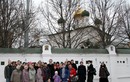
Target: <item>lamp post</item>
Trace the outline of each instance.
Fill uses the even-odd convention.
[[[62,43],[64,49],[65,47],[65,21],[62,16],[60,19],[59,18],[57,22],[59,23],[57,24],[61,26],[61,31],[63,35],[62,34],[63,38]]]

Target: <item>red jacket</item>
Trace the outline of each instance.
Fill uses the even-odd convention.
[[[73,67],[70,71],[70,75],[69,82],[72,82],[70,81],[71,77],[76,76],[76,71]]]

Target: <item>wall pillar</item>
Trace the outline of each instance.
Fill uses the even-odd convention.
[[[117,79],[116,70],[118,70],[117,66],[116,68],[116,62],[117,64],[116,60],[117,56],[116,58],[117,54],[116,51],[115,46],[111,45],[106,48],[108,50],[109,54],[109,60],[110,68],[109,73],[110,71],[110,77],[109,75],[110,79],[110,82],[118,82]]]

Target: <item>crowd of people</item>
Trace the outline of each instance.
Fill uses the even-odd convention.
[[[93,82],[94,75],[96,75],[96,71],[91,61],[88,62],[88,65],[86,69],[86,67],[81,60],[79,67],[78,65],[78,68],[74,62],[74,60],[66,61],[62,63],[57,62],[53,62],[53,60],[51,59],[49,59],[49,63],[48,64],[45,62],[40,61],[36,62],[21,62],[20,60],[16,61],[12,61],[10,60],[9,59],[7,67],[6,65],[4,71],[4,77],[5,75],[6,82],[85,82],[86,80],[86,75],[87,77],[87,82]],[[108,82],[108,78],[106,78],[110,75],[105,64],[103,62],[100,67],[99,74],[100,77],[99,82]]]

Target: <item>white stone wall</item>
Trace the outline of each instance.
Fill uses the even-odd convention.
[[[41,60],[48,63],[48,61],[50,58],[54,60],[52,61],[58,62],[56,61],[63,62],[67,59],[68,60],[74,59],[75,61],[79,61],[77,62],[79,63],[82,59],[87,68],[87,66],[86,61],[88,60],[92,60],[93,62],[93,64],[97,71],[97,75],[94,78],[94,82],[100,82],[98,81],[99,79],[99,75],[98,77],[99,72],[100,62],[105,62],[107,66],[109,71],[110,71],[109,81],[112,82],[129,82],[130,80],[130,54],[120,54],[116,55],[104,54],[0,54],[0,63],[2,62],[5,62],[5,65],[2,65],[0,64],[0,78],[1,76],[0,82],[5,82],[4,75],[4,68],[7,64],[8,59],[12,60],[13,61],[22,60],[20,61],[27,62],[32,61],[36,62],[40,60]],[[78,65],[80,64],[76,64]]]

